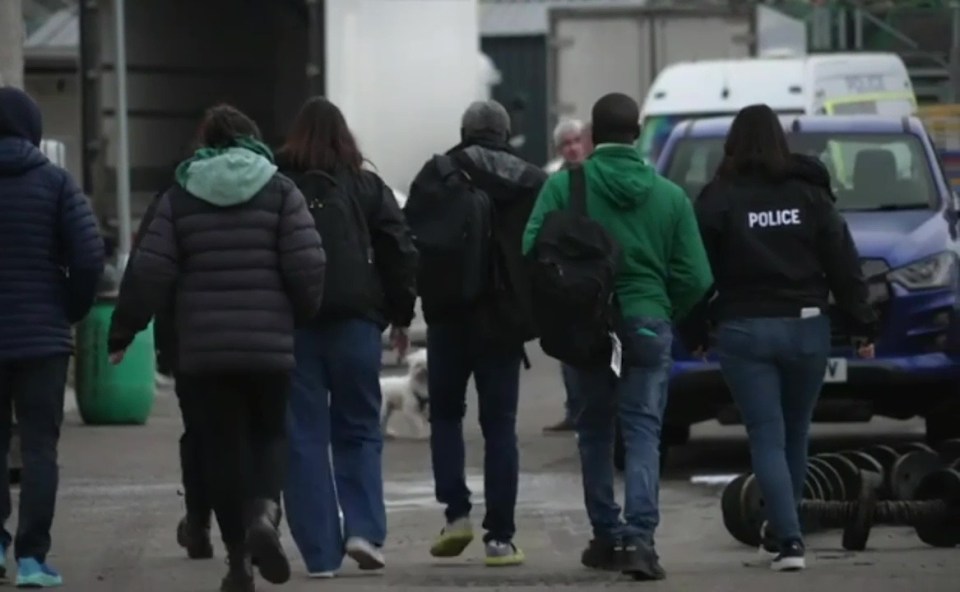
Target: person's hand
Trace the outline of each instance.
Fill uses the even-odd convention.
[[[875,356],[875,347],[873,343],[865,342],[858,346],[857,350],[857,354],[859,358],[866,359],[873,359]]]
[[[125,356],[126,350],[127,349],[123,349],[118,351],[109,353],[109,360],[111,364],[116,365],[120,364],[123,360]]]
[[[401,361],[405,359],[410,347],[410,339],[408,329],[401,327],[392,327],[390,337],[391,346],[397,351],[398,357]]]
[[[697,359],[702,361],[706,361],[707,355],[707,350],[704,346],[700,346],[695,349],[692,353],[693,357]]]

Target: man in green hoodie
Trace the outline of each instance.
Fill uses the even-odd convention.
[[[602,225],[623,249],[623,258],[615,285],[620,314],[616,335],[622,344],[622,369],[618,378],[609,370],[575,370],[578,390],[584,394],[577,425],[586,507],[595,534],[581,559],[590,568],[622,571],[640,579],[662,579],[665,575],[654,550],[654,532],[658,524],[659,448],[663,416],[666,408],[672,338],[671,322],[689,313],[705,296],[713,280],[691,204],[683,190],[661,176],[641,158],[634,145],[639,133],[639,109],[634,99],[617,93],[603,96],[592,109],[594,152],[583,165],[586,182],[587,214]],[[569,206],[569,172],[563,170],[549,178],[541,192],[526,229],[522,246],[526,254],[533,248],[546,214]],[[623,517],[614,497],[612,455],[615,414],[620,419],[626,449],[625,502]]]

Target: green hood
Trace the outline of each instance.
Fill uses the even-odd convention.
[[[620,210],[632,210],[644,204],[649,198],[656,175],[654,169],[645,163],[638,150],[632,146],[617,144],[601,144],[596,147],[586,166],[590,169],[591,181],[596,183],[597,194],[602,195]]]
[[[236,141],[236,145],[226,148],[204,148],[197,150],[193,156],[179,165],[175,174],[177,183],[191,194],[213,205],[224,207],[234,206],[248,201],[266,185],[278,170],[274,163],[272,153],[266,145],[251,138],[241,138]]]

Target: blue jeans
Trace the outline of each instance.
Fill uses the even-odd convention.
[[[763,318],[728,321],[719,327],[717,348],[723,374],[743,418],[749,438],[753,469],[763,495],[768,520],[782,542],[802,540],[797,511],[806,478],[809,429],[824,377],[830,348],[830,325],[827,316],[806,319],[792,318]]]
[[[577,417],[580,412],[581,398],[577,388],[576,377],[576,369],[568,364],[562,363],[561,367],[563,382],[566,396],[565,405],[566,420],[575,423]]]
[[[463,433],[463,420],[466,409],[466,394],[469,377],[473,375],[478,393],[479,421],[484,440],[484,490],[486,509],[483,527],[487,532],[483,540],[511,541],[515,533],[514,513],[516,504],[519,466],[516,427],[520,369],[522,350],[519,344],[516,349],[486,348],[467,323],[430,324],[427,329],[431,436],[430,440],[436,499],[446,506],[446,520],[450,522],[468,516],[472,508],[470,500],[471,493],[465,481],[465,447]]]
[[[357,536],[379,546],[386,538],[386,517],[381,466],[383,443],[379,417],[382,397],[379,380],[382,350],[380,330],[375,324],[364,320],[346,320],[329,323],[318,329],[305,329],[297,332],[295,346],[297,365],[293,375],[287,418],[289,446],[289,465],[284,497],[287,520],[293,537],[309,571],[331,571],[340,568],[344,552],[344,538]],[[343,513],[343,531],[338,513],[338,504]]]
[[[651,545],[659,522],[658,494],[659,490],[659,451],[662,422],[667,400],[668,377],[671,361],[672,330],[668,321],[655,319],[633,318],[622,323],[617,332],[623,347],[622,370],[619,380],[610,369],[576,371],[576,388],[582,395],[582,407],[577,423],[578,440],[586,509],[596,538],[605,540],[638,539]],[[619,416],[626,451],[625,484],[625,507],[621,519],[621,510],[615,501],[613,459],[614,423]]]

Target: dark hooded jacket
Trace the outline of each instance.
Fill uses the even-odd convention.
[[[835,319],[841,322],[849,333],[857,337],[872,339],[876,331],[876,316],[868,301],[868,290],[857,251],[846,223],[835,207],[829,174],[820,162],[810,157],[794,155],[788,169],[777,175],[764,174],[753,167],[715,179],[704,188],[696,203],[698,221],[715,279],[715,293],[700,307],[699,314],[683,327],[681,333],[686,344],[695,347],[707,345],[707,318],[717,321],[755,317],[800,317],[802,309],[816,307],[827,313],[830,307],[828,295],[834,293],[838,309]]]
[[[86,316],[95,298],[98,282],[104,267],[104,243],[89,201],[67,172],[49,162],[39,149],[42,132],[42,120],[39,108],[27,94],[15,88],[0,88],[0,361],[70,354],[73,348],[71,325]]]
[[[236,146],[220,150],[204,149],[177,169],[177,183],[159,200],[153,220],[140,240],[125,274],[132,276],[121,291],[111,327],[108,346],[111,352],[125,348],[158,311],[174,310],[177,349],[176,369],[183,374],[219,374],[288,371],[294,367],[294,331],[296,323],[310,321],[320,306],[323,289],[325,256],[305,200],[292,181],[277,173],[269,150],[257,141],[243,140]]]
[[[469,311],[423,311],[428,323],[466,320],[475,325],[481,338],[490,343],[504,345],[521,344],[537,337],[533,323],[529,281],[526,272],[526,264],[521,251],[522,236],[539,192],[548,176],[542,169],[525,161],[504,141],[492,135],[476,135],[465,140],[447,152],[469,176],[480,190],[486,193],[493,203],[493,239],[499,277],[492,277],[487,296]],[[434,186],[440,183],[439,174],[431,159],[419,173],[411,185],[408,203],[414,201],[421,186]]]
[[[321,207],[328,191],[333,191],[329,184],[309,182],[311,175],[326,176],[346,197],[355,200],[366,227],[345,230],[366,233],[372,255],[374,274],[368,274],[356,269],[339,277],[332,276],[336,255],[331,249],[345,246],[343,241],[326,240],[328,263],[326,287],[331,290],[337,282],[358,282],[358,290],[363,296],[348,306],[337,309],[327,300],[322,304],[316,319],[319,323],[347,318],[364,318],[382,326],[409,327],[413,318],[416,300],[416,276],[418,255],[413,243],[409,228],[392,191],[377,174],[366,170],[358,171],[338,170],[331,175],[318,171],[309,171],[295,165],[281,152],[277,160],[282,172],[296,182],[311,208]]]

